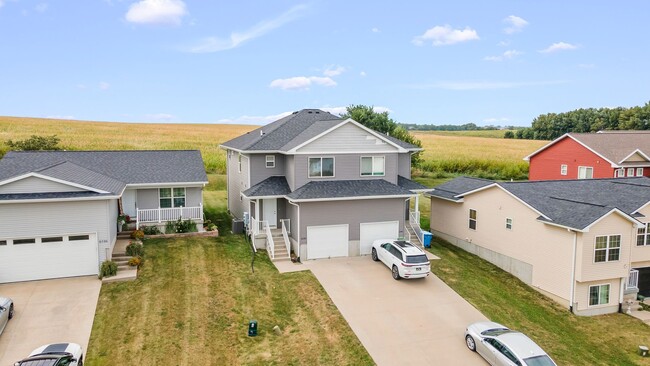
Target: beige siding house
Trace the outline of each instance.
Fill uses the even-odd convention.
[[[619,311],[625,296],[631,297],[650,288],[639,288],[639,269],[650,266],[650,247],[646,246],[646,227],[650,219],[647,204],[650,200],[650,179],[644,178],[496,183],[488,180],[461,177],[436,187],[431,193],[431,231],[455,245],[480,256],[514,275],[534,288],[580,315],[594,315]]]

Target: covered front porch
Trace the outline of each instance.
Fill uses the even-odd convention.
[[[288,260],[291,256],[291,218],[286,214],[287,206],[291,204],[284,198],[280,197],[266,197],[264,198],[254,198],[249,201],[248,223],[246,225],[247,231],[257,248],[265,248],[272,260]]]
[[[199,224],[203,223],[202,186],[162,187],[155,187],[146,186],[142,187],[128,187],[124,191],[119,201],[120,207],[120,212],[130,217],[132,222],[135,222],[135,228],[138,229],[143,225],[155,225],[160,227],[171,221],[184,220],[192,220]]]

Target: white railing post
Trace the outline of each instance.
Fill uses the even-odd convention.
[[[200,214],[200,218],[202,222],[204,219],[204,214],[202,206],[202,203],[200,203],[199,206]]]
[[[161,210],[160,206],[157,210],[158,214],[158,223],[161,223],[162,222],[161,217]]]
[[[267,251],[269,252],[271,260],[272,259],[274,259],[274,243],[272,235],[271,229],[267,220],[263,220],[262,223],[264,227],[266,235],[267,243]]]
[[[631,271],[630,269],[628,280],[626,284],[626,289],[634,288],[638,288],[638,279],[639,271],[634,269],[632,269]]]
[[[286,219],[283,219],[279,221],[281,221],[282,233],[285,244],[289,258],[291,257],[290,254],[290,241],[289,241],[287,229],[285,223],[285,222],[290,220]]]

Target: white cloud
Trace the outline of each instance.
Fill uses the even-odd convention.
[[[327,68],[323,71],[323,75],[330,77],[337,76],[341,74],[346,71],[346,68],[342,66],[330,65],[326,67]]]
[[[517,56],[522,54],[522,52],[515,50],[508,50],[503,53],[503,54],[496,56],[488,56],[484,57],[485,62],[486,61],[491,61],[498,62],[515,58]]]
[[[35,6],[34,10],[40,13],[41,13],[45,12],[48,8],[48,4],[46,3],[39,3],[39,4]]]
[[[365,77],[367,75],[365,71],[361,71],[359,75],[362,77]]]
[[[370,30],[374,33],[378,33],[381,32],[379,28],[375,27],[374,27]]]
[[[180,25],[182,21],[182,18],[188,14],[185,3],[181,0],[142,0],[131,5],[124,18],[129,22],[141,24],[159,24]]]
[[[412,41],[413,44],[420,46],[427,42],[431,41],[433,46],[451,45],[457,43],[480,39],[476,31],[468,27],[462,30],[458,29],[454,29],[449,25],[442,26],[436,26],[428,30],[422,35],[414,37]]]
[[[100,90],[108,90],[110,88],[110,84],[107,82],[102,81],[102,82],[98,83],[100,84],[98,85]]]
[[[519,32],[523,30],[523,28],[529,24],[526,20],[520,17],[514,15],[510,15],[502,21],[508,25],[503,31],[507,34],[511,34]]]
[[[153,114],[148,114],[144,116],[146,120],[163,121],[169,121],[176,118],[175,117],[175,116],[170,114],[164,113],[155,113]]]
[[[271,31],[280,27],[302,16],[307,8],[307,5],[299,5],[290,9],[279,16],[273,19],[261,21],[249,29],[240,33],[232,32],[228,38],[209,37],[205,38],[194,45],[185,50],[188,52],[195,53],[209,53],[227,50],[235,48],[246,42],[264,35]]]
[[[518,82],[490,81],[445,81],[428,84],[417,84],[407,86],[413,89],[439,89],[459,91],[476,90],[484,90],[507,89],[531,86],[541,86],[563,84],[568,82],[564,80],[555,80],[551,81]]]
[[[574,50],[578,48],[578,47],[579,46],[568,43],[562,42],[556,42],[558,43],[554,43],[545,49],[539,51],[537,52],[544,53],[552,53],[560,51],[569,50]]]
[[[279,88],[285,90],[308,90],[311,85],[318,85],[330,87],[338,85],[335,81],[329,77],[325,77],[311,76],[308,77],[304,76],[299,76],[297,77],[293,77],[282,79],[278,79],[274,80],[270,83],[269,87],[274,88]]]

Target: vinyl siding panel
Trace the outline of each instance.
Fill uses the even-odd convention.
[[[397,184],[398,154],[390,153],[392,154],[343,154],[329,155],[325,154],[321,155],[296,155],[294,159],[295,177],[295,185],[294,190],[312,181],[327,180],[352,180],[375,179],[383,179],[393,184]],[[334,157],[334,177],[314,178],[309,178],[309,173],[308,166],[310,157]],[[361,176],[361,156],[381,156],[385,157],[385,176]]]
[[[186,190],[186,207],[197,207],[201,205],[202,203],[202,188],[198,187],[187,187]]]
[[[228,185],[228,209],[233,216],[241,219],[248,206],[248,200],[240,198],[240,193],[249,188],[249,158],[244,154],[242,154],[242,168],[240,173],[238,170],[238,153],[229,150],[227,153]]]
[[[614,170],[609,162],[589,150],[569,137],[565,138],[537,154],[530,159],[529,176],[529,180],[574,179],[578,179],[578,166],[584,166],[593,167],[593,178],[612,178],[614,175]],[[561,165],[567,165],[567,175],[561,175]]]
[[[295,184],[295,157],[291,155],[287,155],[286,157],[285,155],[285,177],[291,190],[293,191],[297,188]]]
[[[159,208],[159,194],[158,189],[138,189],[136,195],[136,202],[138,209],[150,209]]]
[[[410,153],[399,153],[398,156],[398,175],[399,175],[408,179],[412,178],[411,177],[411,158]]]
[[[281,176],[285,175],[285,162],[284,155],[278,154],[251,154],[250,157],[251,175],[250,184],[252,186],[272,176]],[[266,168],[266,155],[271,155],[275,156],[275,168]]]
[[[605,314],[618,312],[619,304],[619,297],[621,285],[620,282],[621,278],[609,278],[596,281],[592,281],[576,284],[574,310],[576,314],[585,316]],[[609,300],[608,304],[589,306],[589,286],[600,285],[609,284],[610,286]]]
[[[631,250],[631,267],[634,268],[646,267],[650,266],[650,245],[642,246],[636,246],[636,233],[635,231],[632,241]],[[645,216],[637,219],[645,223],[650,222],[650,206],[646,206],[638,212],[643,215]]]
[[[318,152],[316,153],[327,152],[335,153],[344,152],[357,152],[361,151],[368,152],[377,152],[398,151],[396,147],[387,143],[355,125],[350,122],[340,127],[315,140],[296,151],[301,153],[308,152]]]
[[[23,179],[0,186],[0,194],[10,194],[33,193],[64,192],[71,192],[86,191],[86,190],[68,185],[36,177],[28,177]]]

